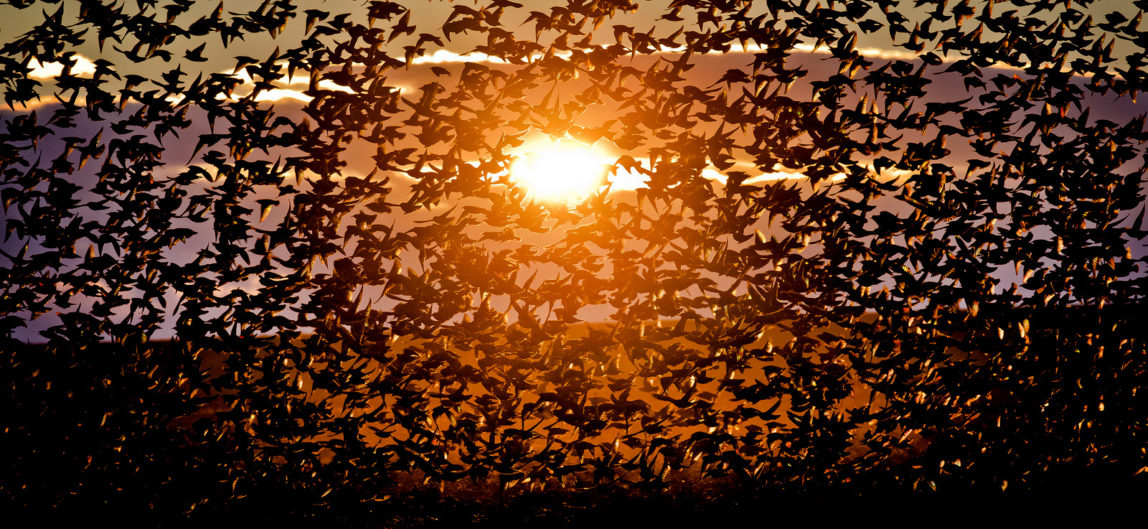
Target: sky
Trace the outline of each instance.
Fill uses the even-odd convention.
[[[276,38],[265,34],[225,46],[221,40],[210,36],[192,41],[176,40],[169,48],[177,54],[170,63],[154,58],[139,64],[122,61],[114,43],[106,41],[103,48],[91,38],[75,49],[80,58],[74,72],[88,76],[93,62],[107,57],[121,74],[135,73],[150,77],[179,65],[191,77],[198,73],[233,72],[238,53],[261,59],[277,48],[289,48],[304,32],[302,16],[288,24]],[[469,61],[501,66],[475,50],[479,35],[456,35],[439,49],[434,46],[405,69],[388,71],[387,83],[411,93],[440,76],[431,68],[442,67],[456,71]],[[420,30],[394,42],[394,54],[402,56],[402,48],[421,31],[435,33],[457,5],[472,5],[431,0],[405,2],[411,9],[411,23]],[[753,61],[753,47],[697,58],[686,82],[706,84],[731,68],[744,68]],[[641,8],[635,13],[614,18],[595,33],[595,41],[612,42],[613,25],[626,25],[641,29],[656,27],[663,35],[672,31],[676,23],[656,20],[652,14],[661,14],[663,2],[639,2]],[[301,119],[308,79],[302,75],[282,80],[262,97],[266,103],[275,105],[280,114]],[[0,43],[11,42],[59,7],[17,9],[8,5],[0,7]],[[1148,101],[1097,97],[1089,101],[1093,118],[1123,121],[1129,116],[1148,113]],[[863,54],[875,60],[917,60],[910,54],[893,46],[887,32],[860,35],[858,45]],[[835,65],[822,50],[813,49],[810,42],[795,53],[793,59],[810,69],[810,79],[826,77]],[[924,101],[951,101],[968,97],[958,79],[935,78]],[[751,161],[739,160],[736,168],[750,173],[760,181],[804,177],[800,173],[774,167],[756,167]],[[187,169],[193,144],[186,142],[167,146],[165,170],[175,174]],[[209,235],[200,233],[172,249],[167,258],[186,263],[209,241]],[[44,82],[42,105],[53,106],[53,79],[60,67],[48,64],[35,66],[30,76]],[[348,152],[346,158],[353,161],[343,176],[362,175],[370,172],[370,152]],[[333,11],[359,11],[360,2],[298,2],[299,11],[312,8]],[[507,14],[502,24],[524,38],[533,37],[533,24],[522,22],[523,13]],[[948,163],[959,168],[972,153],[970,146],[952,142]],[[180,53],[204,42],[203,61],[194,63],[179,60]],[[213,2],[197,2],[185,19],[192,20],[217,8]],[[264,221],[268,226],[283,218],[288,205],[279,203],[269,210]],[[1135,11],[1129,1],[1096,3],[1105,10]],[[78,2],[63,2],[63,19],[72,20],[80,14]],[[228,2],[226,9],[238,11],[258,8],[259,2]],[[0,109],[0,127],[4,127],[10,118],[28,109]],[[92,134],[101,127],[100,123],[78,123],[79,135]],[[31,325],[27,336],[33,339],[37,331],[54,322],[49,318]],[[928,14],[911,7],[903,11],[910,20],[923,20]],[[592,121],[608,118],[609,109],[598,109],[599,115],[591,111],[585,118]],[[254,201],[274,196],[274,189],[268,187],[249,198]],[[723,175],[712,167],[702,174],[720,183]],[[14,253],[16,247],[10,239],[0,245],[5,252]],[[530,8],[545,12],[546,2],[530,2]],[[189,132],[207,132],[201,120]],[[903,205],[891,203],[879,206],[895,210]],[[605,150],[621,153],[617,146],[606,145]],[[1144,255],[1144,247],[1135,248],[1136,257]],[[329,82],[326,88],[339,90],[344,88]],[[655,55],[670,56],[674,51],[667,50]],[[124,9],[134,9],[134,3],[128,2]],[[398,180],[396,185],[401,189],[405,182]],[[1004,281],[1011,279],[1002,271]],[[631,181],[630,188],[641,184]],[[51,143],[41,148],[52,149]]]

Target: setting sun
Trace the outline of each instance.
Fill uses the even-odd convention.
[[[532,198],[549,202],[575,202],[583,200],[599,189],[606,181],[606,174],[612,159],[595,148],[573,140],[561,139],[557,140],[540,140],[528,143],[520,151],[510,170],[510,180],[523,187]]]

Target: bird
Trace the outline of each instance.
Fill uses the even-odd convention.
[[[775,2],[569,3],[543,8],[505,0],[420,8],[385,1],[304,9],[276,0],[235,7],[141,0],[130,6],[83,2],[75,9],[55,8],[0,46],[0,81],[8,108],[0,116],[0,179],[4,232],[0,247],[0,363],[11,406],[9,467],[0,483],[21,508],[115,503],[191,516],[260,507],[264,497],[291,497],[284,512],[333,513],[348,505],[399,506],[395,480],[442,485],[468,479],[502,493],[611,483],[634,490],[668,490],[676,476],[697,475],[787,494],[812,490],[1041,490],[1062,470],[1099,457],[1130,479],[1142,464],[1125,447],[1141,445],[1136,412],[1146,370],[1136,309],[1143,299],[1143,144],[1141,16],[1042,1],[1025,7],[916,0],[913,13],[897,2]],[[608,149],[608,173],[640,176],[636,190],[614,182],[571,204],[542,201],[514,177],[515,161],[536,136]],[[33,61],[63,65],[58,76],[31,76]],[[893,54],[864,49],[873,34],[889,38]],[[89,69],[77,50],[100,50]]]

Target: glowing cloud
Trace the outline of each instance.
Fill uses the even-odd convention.
[[[43,80],[56,78],[63,74],[64,64],[60,62],[54,62],[40,63],[37,59],[33,59],[28,63],[31,70],[28,75],[30,78]],[[90,76],[94,74],[96,69],[94,63],[89,59],[83,56],[78,55],[74,55],[75,63],[71,70],[71,74],[77,76]]]

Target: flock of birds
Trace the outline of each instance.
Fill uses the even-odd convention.
[[[220,512],[295,499],[299,509],[386,508],[388,495],[409,478],[448,488],[467,481],[509,491],[729,477],[770,490],[1039,491],[1054,479],[1102,469],[1121,481],[1147,470],[1148,359],[1143,335],[1145,116],[1094,117],[1092,101],[1129,104],[1145,86],[1146,43],[1139,14],[1100,13],[1101,2],[793,1],[671,0],[657,18],[635,2],[571,0],[540,11],[510,0],[453,4],[439,27],[414,26],[416,6],[377,0],[342,14],[270,0],[249,11],[206,10],[190,0],[117,2],[78,0],[44,10],[41,24],[0,46],[0,190],[5,234],[0,247],[0,378],[4,411],[0,495],[16,506],[125,505],[166,513]],[[537,202],[507,179],[514,152],[532,134],[610,144],[621,151],[613,170],[641,173],[647,186],[566,205]],[[417,66],[416,60],[462,39],[490,60]],[[307,78],[306,103],[278,103],[259,98],[299,74]],[[915,60],[883,59],[857,49],[863,35],[886,37]],[[716,73],[705,69],[713,53],[744,53],[744,66]],[[101,50],[92,72],[75,73],[79,48],[94,40]],[[417,91],[387,81],[419,68],[431,71]],[[28,75],[31,61],[64,65],[46,84]],[[219,52],[236,61],[229,72],[199,72]],[[806,177],[754,184],[754,175],[781,169]],[[30,344],[18,332],[51,321]],[[266,35],[278,48],[249,46]],[[168,327],[172,340],[151,339]]]

